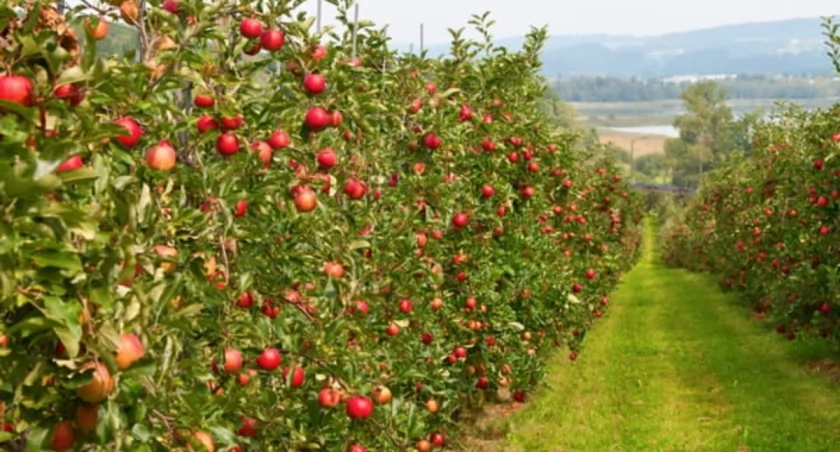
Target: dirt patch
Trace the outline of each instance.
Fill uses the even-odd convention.
[[[831,380],[836,382],[840,382],[840,361],[829,359],[821,359],[823,360],[810,361],[805,363],[805,367],[811,372],[820,374],[827,377]]]
[[[600,142],[605,144],[610,143],[629,152],[632,145],[636,157],[653,154],[660,154],[664,153],[664,147],[667,137],[655,135],[646,135],[602,129],[598,131]]]
[[[510,428],[509,417],[516,411],[522,408],[524,404],[516,402],[487,404],[481,410],[473,412],[461,419],[462,425],[460,433],[459,443],[451,445],[445,452],[519,452],[518,450],[509,446],[505,440]]]

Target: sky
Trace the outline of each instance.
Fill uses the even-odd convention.
[[[525,35],[532,26],[548,25],[550,35],[581,34],[617,34],[650,35],[744,22],[764,21],[800,17],[816,17],[840,13],[840,3],[834,0],[573,0],[358,0],[360,19],[369,19],[380,25],[389,24],[389,32],[395,43],[412,43],[419,47],[420,23],[424,23],[425,44],[449,43],[447,28],[464,28],[471,15],[489,10],[496,21],[492,34],[499,38]],[[323,1],[323,24],[329,24],[335,8]],[[308,0],[303,8],[315,14],[317,0]]]

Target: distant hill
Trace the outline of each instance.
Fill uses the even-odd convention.
[[[746,23],[653,36],[595,35],[559,35],[550,37],[543,52],[544,75],[551,77],[558,76],[595,75],[625,77],[663,77],[679,75],[741,74],[804,75],[830,74],[833,68],[826,54],[821,18],[803,18],[769,22]],[[109,53],[121,53],[133,47],[135,32],[124,25],[113,22],[109,38],[98,44],[100,50]],[[523,37],[497,39],[497,44],[513,48],[521,47]],[[448,44],[429,46],[430,57],[447,53]],[[394,44],[397,49],[408,51],[409,45]]]
[[[692,74],[700,75],[717,74],[752,74],[807,75],[831,73],[832,69],[824,44],[820,18],[801,18],[779,21],[738,24],[653,36],[593,35],[559,35],[550,37],[543,54],[544,74],[548,76],[592,75],[658,77]],[[518,48],[524,40],[520,37],[497,40],[498,45]],[[447,45],[429,47],[432,56],[446,52]]]

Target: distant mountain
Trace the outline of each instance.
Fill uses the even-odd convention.
[[[793,75],[824,74],[833,71],[826,52],[820,18],[801,18],[779,21],[738,24],[653,36],[595,35],[560,35],[550,37],[543,52],[545,76],[564,76],[587,75],[657,77],[680,75],[737,74],[754,73]],[[523,38],[498,39],[497,44],[509,47],[521,47]],[[446,44],[429,47],[430,54],[437,55],[447,52]]]

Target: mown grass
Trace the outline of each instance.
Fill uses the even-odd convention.
[[[840,451],[840,385],[805,369],[803,362],[832,354],[826,342],[787,342],[752,321],[747,311],[735,300],[719,291],[710,277],[661,267],[654,249],[655,236],[649,224],[644,259],[627,277],[614,298],[607,318],[588,336],[583,355],[574,364],[560,356],[551,368],[547,386],[528,404],[507,418],[490,421],[492,428],[506,433],[505,440],[479,444],[483,452],[499,451],[604,452],[610,451],[647,452],[661,451],[822,452]]]

